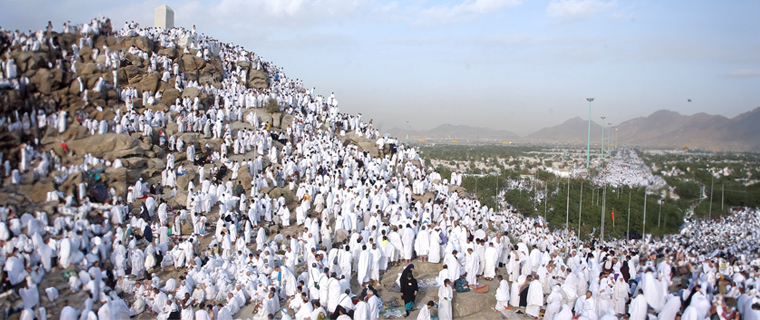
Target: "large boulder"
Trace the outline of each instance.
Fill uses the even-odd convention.
[[[158,52],[159,55],[165,56],[169,58],[174,59],[177,57],[177,52],[176,48],[160,48]]]
[[[132,157],[142,156],[143,152],[134,148],[138,146],[138,141],[129,135],[110,133],[101,135],[90,135],[79,140],[67,141],[70,150],[74,151],[78,154],[92,154],[92,156],[99,158],[104,158],[112,162],[115,158]]]
[[[92,60],[92,51],[93,50],[86,46],[81,48],[80,48],[78,52],[79,56],[79,61],[84,63],[91,62]]]
[[[127,187],[129,182],[127,172],[128,172],[127,168],[123,167],[119,168],[108,167],[105,172],[107,178],[105,181],[109,186],[115,190],[117,195],[126,195]]]
[[[59,88],[61,84],[63,76],[63,71],[59,69],[50,70],[48,69],[38,69],[32,78],[30,78],[30,82],[34,84],[35,88],[40,92],[48,95]]]
[[[130,49],[133,45],[144,52],[154,52],[155,44],[149,39],[145,37],[139,36],[129,37],[121,38],[121,49],[126,52]]]
[[[144,71],[140,68],[139,67],[134,65],[131,65],[124,68],[119,68],[118,75],[119,79],[119,83],[125,84],[126,83],[130,83],[134,81],[130,80],[144,73]],[[123,79],[122,76],[122,70],[123,72]]]
[[[64,33],[62,34],[57,34],[59,45],[62,50],[66,50],[70,52],[72,51],[71,49],[73,44],[78,44],[79,39],[77,35],[73,33]]]
[[[266,72],[259,70],[249,70],[247,78],[248,78],[247,83],[248,87],[253,88],[264,88],[268,87],[268,75]]]
[[[83,68],[79,72],[83,75],[90,75],[94,74],[99,71],[98,70],[96,63],[92,62],[89,62],[85,63]]]
[[[145,75],[140,81],[135,88],[141,93],[147,91],[155,93],[158,87],[160,80],[158,73],[153,73]]]
[[[291,209],[295,208],[297,204],[297,200],[294,193],[287,188],[283,188],[275,187],[267,191],[270,198],[277,199],[282,195],[285,199],[287,207]]]
[[[22,51],[16,56],[15,60],[19,73],[30,78],[34,71],[43,68],[49,68],[48,54],[41,52],[34,52]]]
[[[141,68],[143,67],[143,60],[141,57],[127,53],[125,56],[125,57],[131,64],[132,65]]]
[[[161,101],[165,104],[169,106],[174,104],[176,100],[176,99],[180,97],[180,91],[174,88],[170,88],[163,91],[163,95]]]
[[[190,54],[183,54],[181,58],[181,65],[184,71],[197,71],[202,69],[206,64],[204,59],[195,56]]]
[[[185,89],[182,93],[182,98],[188,98],[193,99],[200,96],[202,93],[199,88],[193,87],[192,87]]]
[[[37,181],[33,186],[26,194],[27,194],[32,202],[37,203],[45,202],[47,199],[47,193],[51,191],[55,190],[53,183],[50,181]]]

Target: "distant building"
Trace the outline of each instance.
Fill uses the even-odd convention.
[[[165,5],[161,5],[154,10],[154,27],[168,29],[174,28],[174,12],[169,6]]]

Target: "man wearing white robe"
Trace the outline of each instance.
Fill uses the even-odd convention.
[[[430,234],[429,239],[429,247],[428,262],[435,263],[439,263],[441,258],[441,241],[438,228],[437,226]]]
[[[655,278],[655,274],[650,267],[644,274],[640,286],[644,293],[644,295],[649,306],[653,308],[657,313],[661,310],[665,302],[667,288],[663,290],[664,283],[663,283]]]
[[[647,320],[647,300],[643,294],[643,290],[639,289],[638,294],[631,302],[628,313],[630,314],[630,320]]]
[[[465,269],[466,275],[466,279],[467,283],[471,286],[477,285],[477,271],[478,273],[480,259],[478,255],[474,252],[472,248],[468,248],[467,251]]]
[[[357,266],[357,282],[363,286],[367,284],[370,280],[371,264],[373,260],[372,254],[370,252],[367,248],[366,245],[362,245],[362,250],[359,254]]]
[[[412,230],[410,225],[407,224],[406,228],[403,229],[403,235],[402,239],[403,249],[402,256],[404,260],[404,263],[410,263],[413,256],[413,252],[415,235],[413,230]]]
[[[417,317],[416,319],[419,320],[432,320],[431,314],[431,310],[434,306],[435,305],[433,301],[429,301],[427,304],[421,307]]]
[[[370,281],[380,281],[380,263],[383,258],[382,252],[377,249],[376,243],[372,243],[372,248],[370,252],[372,259],[370,267]]]
[[[377,320],[379,317],[380,308],[379,310],[379,298],[375,296],[372,290],[367,290],[367,295],[366,299],[368,320]]]
[[[498,275],[497,279],[499,282],[499,286],[495,294],[495,298],[497,302],[494,311],[501,312],[505,310],[509,310],[508,304],[510,299],[510,292],[509,283],[504,279],[502,275]]]
[[[328,288],[328,298],[326,302],[325,307],[329,313],[333,313],[340,302],[339,300],[341,295],[343,292],[339,281],[336,277],[336,273],[333,273],[329,280],[327,284]]]
[[[486,248],[485,253],[484,270],[483,275],[487,280],[492,280],[495,275],[496,264],[498,256],[498,252],[493,243],[494,242],[489,242],[488,248]]]
[[[535,245],[534,244],[533,248],[530,253],[529,258],[530,265],[532,272],[536,272],[538,269],[540,265],[541,256],[541,252],[537,249]]]
[[[353,320],[368,320],[369,318],[368,310],[368,306],[367,302],[363,301],[360,300],[360,301],[356,303],[355,307]]]
[[[421,230],[417,233],[417,237],[415,241],[415,250],[421,261],[426,261],[429,253],[430,245],[430,235],[428,229],[427,231],[427,226],[423,225],[420,229]]]
[[[680,298],[674,294],[669,295],[665,304],[661,311],[658,315],[658,320],[674,320],[677,314],[680,310],[682,305]],[[616,304],[616,312],[619,312],[618,306]]]
[[[455,281],[461,277],[462,271],[461,265],[456,257],[457,252],[455,249],[452,253],[446,254],[444,259],[444,263],[447,267],[449,274],[448,278]]]
[[[527,301],[526,314],[527,314],[535,318],[539,318],[541,308],[542,308],[544,303],[543,298],[543,286],[539,280],[539,276],[535,276],[533,280],[529,283]]]
[[[452,282],[448,279],[446,279],[443,286],[439,287],[438,294],[439,301],[438,312],[438,316],[440,320],[449,320],[453,319],[452,305],[453,293]]]

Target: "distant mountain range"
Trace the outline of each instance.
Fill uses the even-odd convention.
[[[666,110],[657,111],[646,117],[639,117],[620,123],[617,127],[617,144],[661,148],[681,148],[685,146],[714,151],[760,151],[760,107],[730,119],[720,115],[711,115],[700,113],[689,116]],[[458,140],[470,142],[493,142],[508,141],[534,143],[585,144],[587,140],[588,122],[580,117],[575,117],[555,126],[543,128],[522,138],[511,131],[461,125],[444,124],[428,131],[409,131],[409,138],[415,140],[421,139],[430,140]],[[591,128],[591,142],[599,145],[601,138],[601,126],[592,121]],[[395,127],[387,131],[392,135],[404,140],[407,134],[406,130]]]

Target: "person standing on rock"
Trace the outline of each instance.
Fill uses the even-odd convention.
[[[539,280],[539,276],[537,274],[530,283],[528,288],[526,314],[536,319],[539,317],[541,308],[542,308],[544,303],[543,290],[543,286]]]
[[[496,307],[495,305],[494,311],[501,312],[504,310],[511,310],[508,305],[510,298],[510,288],[508,282],[504,279],[502,275],[497,275],[497,279],[499,282],[499,287],[496,292],[495,298],[497,302]]]
[[[450,279],[445,279],[443,286],[439,287],[438,294],[439,301],[438,304],[438,316],[439,320],[449,320],[453,319],[452,306],[453,295],[453,291]]]
[[[414,306],[414,302],[417,295],[419,289],[417,280],[414,277],[412,271],[414,267],[413,265],[409,265],[404,271],[400,280],[400,290],[403,300],[405,304],[404,306],[407,316],[409,316],[410,312]]]
[[[465,269],[467,283],[472,286],[477,284],[477,276],[479,265],[480,259],[478,255],[471,247],[467,249]]]

